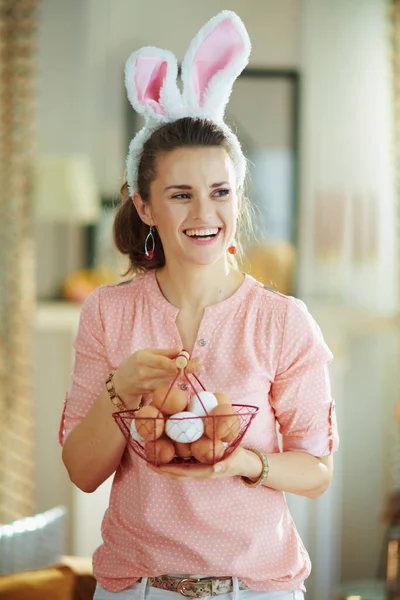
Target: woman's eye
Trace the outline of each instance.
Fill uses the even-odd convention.
[[[228,189],[218,189],[220,190],[216,190],[213,195],[215,197],[225,197],[229,195],[230,194],[230,190]]]
[[[220,190],[215,190],[212,195],[212,197],[222,198],[226,197],[230,195],[230,189],[218,189]],[[187,200],[191,198],[190,194],[185,192],[181,192],[183,193],[176,194],[172,196],[172,199],[185,200]]]
[[[177,199],[188,199],[190,198],[189,194],[185,193],[179,193],[181,194],[177,194],[173,196],[172,197],[172,198]]]

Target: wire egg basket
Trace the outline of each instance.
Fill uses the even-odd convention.
[[[179,372],[168,388],[156,390],[151,404],[139,410],[127,410],[113,413],[113,417],[119,426],[129,445],[137,455],[147,462],[155,466],[170,464],[183,464],[189,466],[202,465],[212,465],[228,457],[239,445],[259,409],[254,405],[232,404],[224,394],[209,394],[196,374],[186,374],[186,368],[190,356],[186,351],[182,351],[175,360]],[[184,380],[189,394],[176,382]]]

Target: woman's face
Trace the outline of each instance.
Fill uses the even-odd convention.
[[[201,147],[189,148],[179,148],[157,158],[157,178],[150,186],[150,202],[142,206],[143,210],[156,227],[162,242],[167,262],[171,259],[180,263],[188,263],[202,265],[212,264],[226,256],[226,250],[235,234],[239,207],[236,185],[236,177],[233,163],[227,152],[222,147]]]

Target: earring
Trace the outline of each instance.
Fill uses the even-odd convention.
[[[150,261],[154,258],[155,250],[155,241],[153,233],[153,228],[154,227],[150,226],[149,232],[146,237],[144,247],[145,260],[146,259]],[[150,242],[151,247],[149,250],[148,246]]]
[[[234,239],[231,243],[227,250],[230,254],[235,255],[237,252],[237,250]]]

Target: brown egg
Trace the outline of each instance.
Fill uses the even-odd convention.
[[[192,454],[199,462],[207,464],[212,464],[216,462],[221,459],[224,453],[225,449],[223,442],[217,439],[216,438],[215,442],[207,437],[203,436],[198,440],[194,442],[190,445]]]
[[[215,392],[214,395],[217,400],[218,404],[227,404],[231,405],[231,401],[227,395],[223,393],[217,392]]]
[[[175,451],[174,444],[167,438],[161,438],[154,441],[147,441],[144,446],[145,454],[149,461],[155,464],[166,464],[172,461],[175,456]]]
[[[136,430],[143,440],[154,440],[160,438],[164,431],[165,426],[165,422],[163,417],[159,410],[154,406],[148,405],[150,406],[144,406],[135,413],[135,424]]]
[[[181,458],[189,458],[192,456],[191,447],[191,443],[174,442],[175,450],[176,455]]]
[[[205,419],[205,433],[210,439],[214,439],[214,434],[216,439],[228,442],[232,441],[240,433],[240,419],[235,409],[231,406],[226,404],[216,406],[209,414],[209,417]]]
[[[170,391],[166,400],[164,400],[168,392],[169,386],[161,386],[154,391],[152,405],[157,407],[165,414],[172,415],[184,411],[188,403],[188,396],[183,390],[173,387]]]

